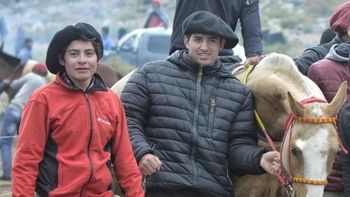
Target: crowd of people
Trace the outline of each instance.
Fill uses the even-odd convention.
[[[276,176],[281,170],[280,153],[257,147],[257,124],[254,114],[254,100],[251,90],[231,76],[233,65],[245,65],[258,64],[263,57],[259,4],[257,0],[231,1],[195,0],[177,0],[169,55],[167,59],[151,62],[137,69],[131,76],[119,97],[106,86],[100,75],[96,73],[99,61],[115,47],[107,26],[101,28],[101,34],[90,24],[81,22],[65,27],[54,34],[48,46],[45,63],[38,63],[33,66],[32,71],[15,79],[11,76],[2,81],[2,87],[16,89],[17,92],[4,112],[0,134],[0,154],[2,161],[1,181],[12,181],[12,196],[113,196],[115,185],[114,174],[124,195],[129,197],[191,197],[195,196],[222,197],[235,195],[229,175],[259,174],[268,173]],[[294,61],[300,72],[314,81],[321,88],[328,102],[332,100],[341,82],[348,81],[347,101],[339,115],[338,126],[342,142],[350,150],[350,137],[350,82],[350,0],[336,8],[330,18],[331,41],[322,43],[306,50]],[[335,161],[323,196],[350,196],[350,156],[340,152]],[[33,40],[28,38],[17,56],[5,62],[21,69],[31,57]],[[154,10],[146,22],[144,27],[159,26],[168,27],[168,19],[160,13],[160,0],[152,0]],[[232,48],[238,44],[238,36],[234,33],[239,20],[242,26],[242,36],[247,59],[243,62],[233,54]],[[18,133],[19,137],[12,165],[12,137]],[[55,75],[55,79],[48,83],[44,78],[49,72]],[[154,12],[162,17],[154,19]]]

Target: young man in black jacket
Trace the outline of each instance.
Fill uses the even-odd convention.
[[[245,64],[254,64],[258,63],[262,54],[262,39],[260,19],[259,8],[259,0],[181,0],[176,0],[176,8],[173,25],[173,31],[171,39],[171,47],[169,55],[177,50],[185,49],[185,47],[181,28],[183,20],[192,13],[196,11],[201,11],[201,10],[210,12],[218,16],[229,25],[233,32],[234,32],[239,21],[241,25],[241,29],[246,58]],[[232,49],[227,45],[221,50],[219,55],[222,62],[230,64],[242,61],[235,56],[234,55]]]
[[[279,152],[267,152],[263,149],[257,148],[257,131],[254,113],[253,97],[249,89],[232,76],[231,72],[218,59],[219,52],[225,45],[232,48],[237,44],[238,40],[231,28],[220,18],[206,11],[200,11],[194,13],[184,20],[182,27],[182,32],[186,49],[175,51],[166,61],[157,61],[146,64],[133,73],[125,86],[121,95],[121,99],[125,107],[130,135],[135,155],[140,169],[144,176],[144,185],[148,197],[166,196],[171,197],[191,197],[195,196],[208,197],[232,197],[234,189],[229,179],[229,173],[242,174],[260,174],[266,172],[274,174],[279,170]]]

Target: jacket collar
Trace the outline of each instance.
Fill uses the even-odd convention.
[[[58,84],[63,86],[71,90],[76,90],[74,91],[81,90],[81,89],[77,87],[74,83],[69,77],[65,71],[64,71],[56,74],[56,78],[55,82]],[[93,76],[89,86],[85,92],[100,91],[107,91],[108,89],[101,77],[101,76],[96,73]]]
[[[185,48],[184,50],[177,50],[166,60],[177,65],[182,69],[185,70],[190,70],[194,72],[198,72],[199,67],[202,67],[204,76],[205,75],[214,75],[222,77],[233,77],[232,73],[228,70],[230,69],[225,68],[224,64],[218,59],[215,61],[213,65],[207,66],[203,66],[194,61],[191,57],[188,56],[188,52]]]

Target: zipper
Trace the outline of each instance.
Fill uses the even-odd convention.
[[[193,172],[194,176],[193,177],[193,181],[194,185],[196,184],[198,176],[195,159],[196,150],[198,138],[198,133],[197,128],[199,113],[199,107],[201,95],[201,82],[203,73],[203,69],[200,65],[197,76],[196,91],[196,100],[195,105],[193,122],[192,131],[192,142],[191,159]]]
[[[216,100],[213,96],[211,99],[210,105],[209,120],[209,126],[208,124],[210,134],[212,135],[213,133],[213,129],[214,115],[216,104]]]
[[[90,153],[91,145],[93,130],[93,126],[92,115],[91,108],[89,100],[88,95],[85,91],[84,93],[84,97],[87,104],[88,111],[89,117],[90,135],[89,133],[88,147],[87,154],[90,166],[90,173],[89,177],[87,181],[83,186],[81,190],[80,195],[82,197],[83,195],[83,193],[86,187],[91,180],[93,175],[93,165]]]

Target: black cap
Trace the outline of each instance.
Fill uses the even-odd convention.
[[[237,45],[238,41],[238,38],[229,25],[220,18],[220,17],[213,14],[207,11],[197,11],[188,16],[184,21],[182,27],[183,34],[186,35],[193,33],[201,33],[216,36],[222,38],[226,40],[225,48],[232,48]]]
[[[102,59],[103,53],[103,42],[101,37],[94,27],[89,24],[85,23],[77,23],[75,26],[71,25],[67,26],[63,29],[57,32],[52,39],[49,45],[46,57],[46,64],[48,69],[51,73],[56,74],[57,72],[64,71],[64,67],[59,63],[59,53],[61,53],[63,49],[69,45],[69,43],[76,39],[82,35],[86,36],[89,39],[94,39],[95,37],[96,42],[100,44],[100,46],[101,54],[98,54],[98,60]]]

